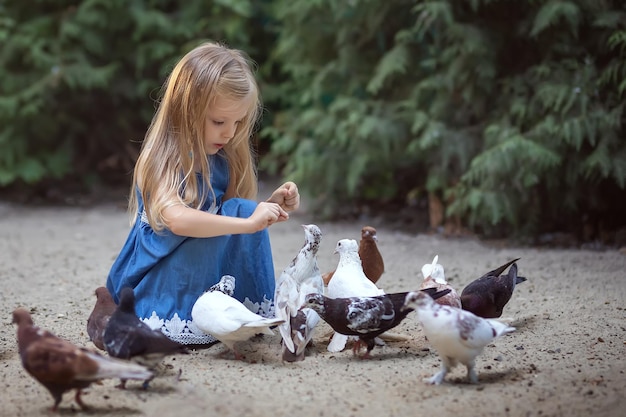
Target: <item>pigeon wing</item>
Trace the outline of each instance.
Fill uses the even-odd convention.
[[[279,331],[286,346],[292,353],[295,350],[291,336],[292,329],[290,324],[291,318],[295,316],[299,307],[298,302],[300,298],[295,280],[285,271],[281,275],[282,278],[277,282],[274,301],[275,305],[275,313],[276,317],[284,321],[279,327]]]
[[[82,375],[85,380],[90,372],[95,374],[97,370],[96,366],[89,363],[84,357],[79,348],[68,342],[55,337],[44,337],[30,344],[26,350],[22,353],[22,359],[25,369],[35,378],[43,384],[49,383],[58,384],[69,384],[73,382],[77,375]],[[85,368],[81,370],[81,365]]]
[[[365,334],[379,330],[393,321],[395,317],[395,313],[392,302],[387,298],[378,298],[369,297],[365,298],[359,298],[349,304],[346,313],[347,327],[359,334]]]
[[[495,320],[487,320],[465,311],[460,311],[457,324],[460,338],[459,340],[461,344],[470,349],[481,349],[498,337],[503,334],[515,329]]]

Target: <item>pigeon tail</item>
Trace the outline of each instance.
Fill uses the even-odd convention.
[[[517,329],[514,327],[508,326],[508,325],[500,321],[492,319],[485,319],[492,327],[496,334],[495,333],[494,339],[501,336],[515,331]]]
[[[508,267],[512,265],[516,262],[522,258],[516,258],[491,271],[484,275],[499,276],[508,268]]]
[[[244,327],[259,328],[263,334],[274,335],[274,334],[270,327],[279,325],[285,322],[285,320],[276,318],[270,319],[264,319],[256,321],[246,323],[242,326]]]
[[[126,361],[118,360],[114,358],[102,356],[96,353],[86,352],[87,356],[97,362],[98,366],[98,370],[96,373],[89,376],[88,380],[96,380],[108,378],[132,379],[139,380],[144,380],[152,378],[153,373],[141,365]],[[79,375],[77,379],[82,379]]]

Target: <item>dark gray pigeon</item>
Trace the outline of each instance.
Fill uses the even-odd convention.
[[[320,294],[307,294],[302,308],[309,308],[317,312],[337,333],[350,336],[358,336],[359,340],[353,347],[353,352],[356,356],[363,342],[367,347],[366,353],[360,356],[363,359],[367,359],[375,344],[376,337],[400,324],[403,319],[413,310],[403,308],[408,291],[365,297],[330,298]],[[440,292],[433,288],[421,290],[436,299],[450,293],[449,289]]]
[[[463,309],[483,318],[498,318],[502,315],[504,306],[508,303],[511,298],[516,285],[527,280],[526,278],[517,275],[518,271],[516,263],[520,258],[517,258],[489,272],[466,286],[461,293],[461,303]],[[508,266],[512,266],[506,275],[501,275]]]
[[[168,355],[189,353],[188,349],[183,345],[170,339],[159,330],[153,330],[136,316],[134,292],[129,286],[121,290],[119,305],[108,321],[103,337],[103,343],[108,354],[112,357],[131,360],[154,370],[164,357]],[[144,382],[143,388],[147,388],[150,378]],[[120,387],[125,388],[125,380],[121,381]]]

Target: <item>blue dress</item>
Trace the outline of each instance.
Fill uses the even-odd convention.
[[[274,269],[269,237],[267,229],[251,234],[227,235],[208,238],[194,238],[175,235],[166,229],[156,233],[147,221],[140,193],[137,219],[108,276],[106,285],[117,304],[121,288],[128,286],[134,288],[136,303],[136,315],[154,329],[159,329],[172,339],[184,344],[205,344],[217,341],[211,336],[205,334],[194,325],[191,318],[192,307],[199,296],[226,274],[234,276],[236,280],[234,297],[243,303],[252,311],[265,317],[274,317],[273,297],[275,285]],[[211,175],[211,184],[215,193],[215,206],[210,193],[201,210],[228,216],[246,218],[252,214],[258,204],[254,201],[238,198],[222,201],[229,179],[227,159],[220,153],[209,156]],[[202,176],[198,175],[199,185],[203,184]]]

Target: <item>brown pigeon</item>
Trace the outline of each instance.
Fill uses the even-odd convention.
[[[375,228],[371,226],[364,226],[361,231],[361,238],[358,249],[358,254],[361,260],[363,270],[367,278],[374,283],[378,281],[384,272],[384,262],[377,245],[377,232]],[[327,286],[334,273],[334,271],[322,274],[323,283]]]
[[[374,283],[378,281],[384,272],[384,262],[377,245],[377,232],[375,228],[371,226],[364,226],[361,231],[361,239],[359,243],[359,256],[361,259],[365,275]]]
[[[87,332],[91,340],[95,346],[104,351],[105,349],[102,339],[104,331],[110,317],[116,309],[116,305],[111,295],[106,287],[98,287],[95,291],[96,299],[96,303],[87,321]]]
[[[360,359],[367,359],[375,344],[376,337],[400,324],[403,319],[413,310],[403,308],[408,292],[401,292],[365,297],[330,298],[320,294],[313,293],[306,296],[302,309],[309,308],[315,311],[338,333],[345,335],[358,336],[359,340],[353,347],[353,352],[356,356],[363,342],[367,347],[366,353],[362,355]],[[448,294],[450,290],[441,291],[431,288],[422,291],[428,294],[435,299]]]
[[[79,347],[58,337],[53,334],[34,325],[30,314],[26,309],[19,308],[13,311],[13,323],[17,324],[17,336],[19,352],[24,369],[50,392],[54,400],[51,410],[56,411],[64,393],[72,389],[76,389],[75,400],[83,410],[87,408],[81,399],[82,389],[86,388],[92,383],[107,378],[117,378],[145,380],[151,377],[152,373],[143,366],[104,356],[94,351]]]
[[[482,318],[497,318],[501,316],[503,311],[504,306],[508,303],[517,284],[522,283],[528,279],[517,275],[518,270],[515,262],[519,260],[519,257],[489,272],[466,286],[461,293],[461,303],[464,310],[469,311]],[[507,275],[501,275],[508,266],[511,266]]]
[[[170,339],[159,330],[153,330],[136,316],[135,309],[135,301],[133,289],[129,287],[121,289],[119,305],[109,319],[103,335],[103,341],[106,351],[110,356],[122,359],[127,359],[145,366],[154,371],[157,366],[165,356],[175,354],[189,354],[188,350],[184,345]],[[126,380],[122,379],[119,388],[124,388]],[[147,388],[150,378],[144,382],[143,387]]]

